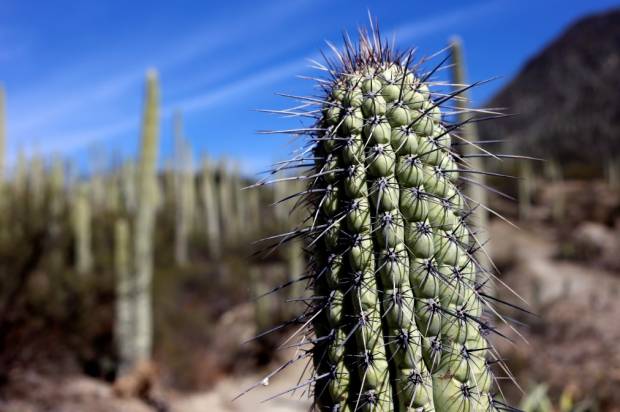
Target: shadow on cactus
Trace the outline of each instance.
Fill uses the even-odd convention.
[[[515,410],[504,403],[498,381],[513,377],[487,336],[500,333],[492,321],[505,321],[491,303],[513,305],[495,298],[489,286],[494,275],[478,236],[484,228],[476,228],[471,219],[481,211],[494,212],[465,193],[462,184],[476,182],[462,175],[485,173],[471,168],[470,158],[494,156],[458,132],[466,125],[503,116],[488,110],[462,110],[466,92],[483,81],[466,86],[435,79],[448,66],[449,54],[445,50],[427,58],[417,59],[413,50],[397,52],[372,25],[370,31],[360,30],[357,46],[346,35],[342,51],[330,45],[334,56],[316,65],[325,77],[315,79],[323,94],[312,97],[288,96],[298,103],[293,109],[270,112],[316,120],[306,128],[267,132],[305,136],[305,144],[291,160],[276,164],[270,176],[277,176],[284,170],[300,169],[300,175],[261,180],[257,186],[285,180],[303,180],[308,186],[289,200],[310,210],[303,226],[273,238],[269,249],[303,237],[309,261],[307,272],[296,281],[307,282],[306,311],[277,329],[293,326],[294,333],[283,344],[298,348],[299,355],[264,378],[263,383],[293,362],[301,361],[313,366],[313,373],[285,393],[296,391],[313,394],[313,409],[324,411],[470,411]],[[459,116],[454,125],[445,119]]]

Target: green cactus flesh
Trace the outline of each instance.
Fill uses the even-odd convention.
[[[412,51],[398,54],[378,39],[378,33],[371,37],[362,33],[359,48],[350,44],[324,67],[331,77],[319,81],[324,93],[321,97],[298,98],[316,106],[316,125],[296,132],[308,136],[308,149],[290,162],[306,165],[312,160],[314,169],[301,175],[310,185],[303,193],[311,210],[307,227],[285,234],[285,241],[306,234],[310,260],[308,277],[314,293],[308,311],[296,320],[310,326],[306,341],[311,343],[315,373],[309,381],[313,387],[315,409],[329,411],[488,411],[509,408],[494,397],[492,363],[501,363],[485,337],[493,329],[483,308],[490,307],[481,288],[489,271],[479,265],[473,254],[480,247],[467,220],[475,206],[458,187],[459,171],[468,168],[456,152],[457,127],[443,121],[441,107],[449,107],[468,86],[452,92],[436,93],[429,79],[439,66],[423,75],[412,62]]]

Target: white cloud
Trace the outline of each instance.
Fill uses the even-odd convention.
[[[131,129],[126,121],[120,120],[109,126],[86,128],[81,132],[62,132],[80,113],[84,113],[83,107],[99,107],[104,112],[127,93],[139,89],[143,80],[146,64],[138,63],[121,71],[116,70],[118,63],[115,59],[108,59],[99,52],[95,57],[75,64],[50,74],[37,84],[31,84],[29,88],[9,96],[9,133],[11,146],[26,146],[45,134],[46,144],[37,147],[51,146],[58,151],[81,147],[88,141],[92,141],[108,132],[120,133]],[[283,0],[266,7],[260,4],[254,9],[240,15],[233,21],[211,21],[206,29],[200,29],[186,35],[171,39],[168,45],[164,45],[156,57],[155,66],[162,71],[171,70],[190,62],[195,58],[205,55],[232,44],[247,35],[247,28],[259,21],[279,21],[287,18],[314,3],[310,0],[291,2]],[[88,73],[98,71],[107,65],[111,68],[103,78],[89,78]],[[96,114],[96,109],[89,112],[89,118]],[[137,61],[145,61],[138,56],[132,56]]]
[[[142,80],[143,74],[141,69],[122,73],[106,81],[101,81],[87,93],[75,92],[61,100],[58,104],[30,112],[29,116],[19,119],[11,132],[31,138],[38,130],[45,130],[45,125],[54,124],[54,120],[67,114],[71,114],[82,106],[90,102],[114,99],[130,88],[137,87]],[[219,89],[177,100],[165,105],[162,112],[164,117],[169,116],[173,110],[179,109],[186,113],[203,110],[215,104],[222,104],[258,88],[275,82],[287,76],[292,77],[308,67],[307,59],[298,59],[267,68],[257,73],[224,83]],[[489,13],[496,12],[505,1],[495,0],[416,21],[385,31],[395,36],[401,43],[412,39],[432,35],[469,20],[473,21]],[[100,126],[88,127],[81,130],[67,133],[57,132],[47,137],[44,145],[37,145],[42,153],[67,153],[83,148],[97,141],[108,138],[113,138],[138,129],[140,116],[133,116]],[[235,32],[221,33],[218,41],[205,44],[204,40],[209,32],[202,31],[189,36],[183,49],[162,60],[161,67],[173,67],[232,40],[240,33]],[[264,14],[261,19],[274,18],[278,15],[283,18],[299,9],[286,8],[282,10],[270,10],[264,13],[271,13],[271,18]],[[320,60],[320,54],[314,54],[311,58]],[[249,169],[257,169],[253,166]]]

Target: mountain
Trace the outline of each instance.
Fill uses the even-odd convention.
[[[487,103],[488,107],[503,108],[505,112],[516,115],[500,120],[480,123],[481,139],[507,138],[512,151],[556,159],[562,162],[592,162],[601,161],[612,156],[620,157],[620,8],[607,12],[587,17],[575,23],[543,50],[527,62],[517,76]]]

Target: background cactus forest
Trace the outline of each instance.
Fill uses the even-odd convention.
[[[169,104],[166,77],[171,64],[139,72],[141,95],[135,95],[134,123],[141,126],[127,137],[138,149],[134,152],[104,139],[77,154],[52,141],[41,148],[23,137],[25,127],[10,127],[23,116],[20,77],[3,69],[17,48],[0,51],[0,412],[307,411],[312,405],[311,382],[327,368],[315,354],[316,372],[301,359],[309,348],[295,333],[306,324],[316,325],[318,348],[332,334],[321,329],[335,313],[307,318],[301,314],[319,301],[320,288],[330,288],[328,280],[306,290],[305,276],[332,249],[297,236],[296,227],[308,226],[308,205],[316,193],[332,191],[327,177],[312,186],[285,162],[287,150],[295,156],[312,128],[313,105],[320,94],[303,75],[260,113],[271,129],[294,129],[289,135],[265,131],[237,141],[226,133],[253,119],[254,100],[236,99],[233,114],[214,108],[214,125],[221,113],[226,129],[191,123],[192,119],[210,114],[206,107],[268,79],[290,75],[288,64],[203,97]],[[510,76],[468,89],[480,73],[505,75],[509,63],[492,56],[493,38],[479,41],[458,29],[463,21],[478,19],[493,27],[492,13],[512,12],[523,25],[525,4],[491,1],[429,17],[395,31],[397,49],[424,46],[426,36],[435,33],[441,49],[422,66],[431,72],[427,106],[442,100],[443,120],[463,125],[451,147],[461,158],[459,184],[465,198],[482,204],[468,220],[487,252],[471,251],[497,278],[484,286],[485,295],[498,309],[496,328],[486,339],[501,356],[493,388],[497,410],[552,411],[620,411],[620,75],[620,10],[603,1],[593,10],[563,1],[562,7],[575,13],[562,24],[541,12],[546,25],[557,24],[557,32],[544,43],[506,25],[508,43],[495,47],[498,57],[508,49],[525,54]],[[335,394],[347,385],[371,385],[353,374],[330,385],[331,395],[318,400],[319,407],[337,403]],[[364,119],[376,115],[385,94],[382,90],[368,108],[360,95],[333,97],[346,106],[358,97]],[[298,12],[291,5],[272,18],[274,28]],[[376,342],[406,326],[385,323],[382,337],[380,319]],[[190,46],[175,49],[177,60],[197,58]],[[435,410],[470,410],[440,404],[442,396],[434,386]],[[383,74],[353,90],[381,89]],[[395,11],[378,6],[377,15],[391,23]],[[328,138],[310,157],[334,150]],[[324,62],[314,49],[309,65],[319,69]],[[389,359],[390,368],[406,369],[403,359]],[[317,208],[328,214],[338,209],[337,201]],[[394,89],[401,100],[408,74]],[[301,68],[325,84],[324,73]],[[0,45],[12,34],[0,25]],[[336,29],[355,28],[357,21],[345,21]],[[325,109],[326,123],[341,115]],[[45,124],[45,117],[33,117],[31,125]],[[331,38],[337,50],[349,42]],[[348,15],[336,5],[332,17]],[[285,110],[292,97],[300,105]],[[369,25],[365,9],[358,20]],[[324,47],[325,55],[334,58],[330,45]],[[308,89],[309,99],[295,92]],[[0,11],[0,23],[11,12]],[[255,18],[266,18],[268,6]],[[518,45],[530,41],[527,53]],[[283,49],[294,47],[280,38]],[[113,124],[106,132],[124,129]],[[467,121],[469,113],[482,121]],[[88,121],[76,115],[76,125]],[[171,90],[172,102],[181,91]],[[363,71],[377,62],[361,64]],[[92,93],[115,93],[106,88]],[[274,166],[278,173],[261,172]],[[382,26],[387,39],[393,32]],[[197,62],[197,70],[210,70]]]

